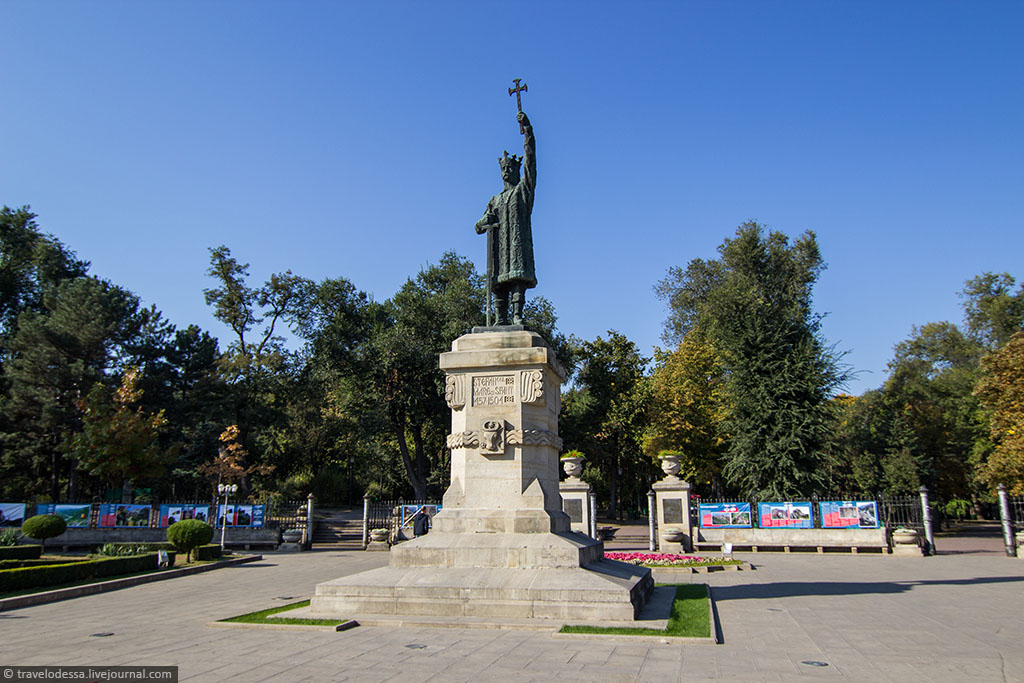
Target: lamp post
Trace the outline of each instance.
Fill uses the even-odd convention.
[[[224,495],[224,514],[222,519],[221,534],[221,542],[220,540],[221,552],[223,553],[225,545],[225,535],[227,523],[228,509],[228,502],[229,496],[237,492],[238,487],[234,484],[218,484],[217,490],[219,494]]]

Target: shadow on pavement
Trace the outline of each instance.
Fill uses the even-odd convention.
[[[821,596],[879,594],[893,594],[906,592],[918,586],[933,585],[974,585],[994,583],[1024,582],[1024,576],[1010,577],[978,577],[965,579],[901,581],[897,582],[781,582],[723,586],[714,586],[714,601],[754,599],[768,599],[799,596]]]

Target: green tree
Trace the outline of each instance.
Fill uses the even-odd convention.
[[[289,389],[302,361],[285,348],[282,327],[289,323],[296,327],[314,283],[287,272],[272,275],[261,287],[253,288],[247,284],[249,264],[239,264],[225,245],[210,249],[210,266],[208,273],[218,284],[204,291],[206,302],[213,307],[215,317],[230,328],[234,336],[219,360],[221,377],[230,390],[232,408],[230,421],[238,426],[240,441],[244,443],[252,465],[268,465],[268,439],[272,438],[273,427],[284,426]],[[240,483],[243,491],[250,492],[254,483],[246,475]]]
[[[138,387],[140,374],[136,368],[128,368],[122,375],[120,386],[112,393],[102,382],[94,384],[87,397],[78,403],[82,413],[82,430],[65,438],[64,451],[77,459],[80,467],[103,480],[123,487],[123,500],[127,500],[133,482],[160,475],[165,469],[165,456],[158,442],[159,432],[166,423],[163,411],[151,415],[138,406],[143,393]]]
[[[643,456],[642,439],[645,430],[650,385],[645,369],[649,360],[640,354],[634,343],[618,332],[609,331],[607,339],[600,337],[591,342],[583,342],[576,351],[578,367],[574,388],[564,394],[560,430],[565,448],[584,451],[587,458],[586,465],[591,476],[599,473],[597,480],[591,482],[603,487],[607,481],[609,508],[615,517],[624,509],[626,503],[646,494],[654,471],[651,461]]]
[[[16,330],[18,316],[25,311],[44,312],[44,295],[63,280],[84,277],[90,264],[80,260],[53,236],[42,233],[35,220],[37,216],[27,206],[16,210],[4,205],[0,212],[0,345],[1,352]]]
[[[450,350],[452,341],[483,321],[483,281],[470,262],[452,252],[445,253],[438,264],[429,266],[412,278],[387,302],[377,318],[371,324],[370,352],[374,395],[393,443],[397,449],[416,499],[428,498],[428,481],[434,472],[436,484],[442,484],[448,456],[445,439],[450,425],[450,415],[444,400],[444,376],[438,365],[439,354]]]
[[[911,337],[896,346],[894,359],[890,363],[890,375],[883,388],[883,409],[888,413],[888,475],[885,490],[909,494],[921,484],[926,484],[943,501],[958,497],[971,490],[971,455],[979,438],[984,436],[977,399],[971,394],[980,375],[979,362],[984,349],[951,322],[938,322],[914,328]]]
[[[1024,494],[1024,332],[1016,332],[1002,347],[986,356],[981,362],[983,374],[975,390],[975,394],[989,412],[989,434],[993,448],[987,458],[977,464],[979,475],[991,492],[1001,483],[1006,484],[1014,495]]]
[[[649,423],[643,443],[645,453],[654,459],[662,451],[675,451],[681,454],[682,469],[680,476],[702,487],[707,486],[713,495],[723,496],[722,468],[729,441],[724,425],[729,409],[725,372],[717,351],[695,332],[690,332],[674,351],[655,350],[655,367],[651,377],[651,394],[649,408]]]
[[[51,498],[56,500],[62,481],[67,481],[71,498],[76,495],[78,470],[73,458],[65,458],[61,444],[81,427],[80,399],[86,396],[95,383],[102,382],[129,358],[128,345],[151,316],[153,311],[140,308],[138,299],[129,292],[97,278],[64,279],[43,296],[43,312],[25,311],[18,318],[17,331],[11,340],[9,359],[4,369],[10,387],[2,406],[7,432],[2,436],[5,447],[0,460],[4,481],[31,491],[43,489],[48,478]]]
[[[997,274],[986,272],[966,282],[960,296],[964,299],[965,321],[969,335],[987,349],[994,349],[1007,342],[1012,335],[1024,328],[1024,283],[1014,293],[1015,279],[1008,273]]]
[[[655,290],[670,306],[664,337],[668,343],[678,343],[694,328],[707,336],[719,353],[726,373],[730,408],[725,430],[732,436],[724,472],[727,481],[742,493],[780,499],[811,494],[824,484],[821,467],[835,418],[827,402],[848,376],[839,365],[839,357],[824,341],[820,332],[821,316],[812,311],[812,288],[824,266],[814,234],[808,231],[791,244],[783,233],[765,231],[758,223],[745,223],[719,247],[720,259],[709,261],[695,259],[686,269],[672,268]]]

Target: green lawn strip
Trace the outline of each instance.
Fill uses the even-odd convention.
[[[666,629],[661,629],[630,627],[607,627],[566,625],[558,632],[562,633],[685,637],[707,638],[711,636],[710,630],[709,599],[706,584],[677,584],[672,608]]]
[[[324,626],[337,626],[346,622],[337,620],[323,619],[297,618],[281,618],[269,619],[271,615],[291,610],[309,606],[310,601],[306,600],[301,602],[293,603],[264,610],[245,614],[230,618],[218,620],[222,622],[261,624],[278,624]]]
[[[198,565],[218,563],[216,561],[199,561],[188,564],[176,564],[172,567],[166,568],[157,568],[140,572],[131,573],[94,578],[80,581],[43,586],[38,586],[17,591],[0,593],[0,599],[16,597],[87,585],[102,583],[115,580],[164,572],[170,569],[179,569]],[[79,558],[79,562],[87,558]]]

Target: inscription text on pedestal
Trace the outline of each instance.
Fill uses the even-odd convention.
[[[498,375],[496,376],[474,376],[472,380],[472,406],[480,406],[514,404],[516,399],[515,394],[515,375]]]

